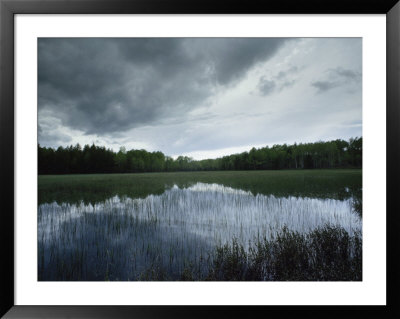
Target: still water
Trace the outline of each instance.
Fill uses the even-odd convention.
[[[38,209],[38,280],[141,280],[148,269],[164,269],[172,279],[179,279],[179,275],[188,264],[205,269],[210,252],[217,246],[230,242],[234,238],[246,247],[252,242],[265,237],[270,240],[285,226],[290,230],[306,233],[326,224],[343,227],[350,235],[362,230],[362,219],[353,209],[351,198],[343,200],[300,197],[278,197],[260,194],[254,195],[250,192],[217,184],[198,183],[182,189],[175,185],[160,195],[150,195],[144,198],[132,198],[116,196],[95,204],[47,203],[41,204]]]

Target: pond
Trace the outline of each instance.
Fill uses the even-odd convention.
[[[215,183],[196,182],[185,186],[174,184],[168,187],[162,192],[135,198],[119,194],[95,203],[52,202],[41,203],[38,208],[38,280],[82,280],[86,281],[121,280],[147,280],[162,274],[169,280],[180,280],[182,272],[189,266],[197,269],[197,273],[204,277],[209,270],[215,248],[231,242],[234,240],[247,250],[260,239],[273,240],[283,228],[303,235],[326,225],[343,228],[350,236],[362,232],[362,217],[355,210],[353,196],[345,196],[341,199],[333,198],[315,198],[304,196],[277,196],[273,194],[263,194]],[[342,187],[341,192],[349,192],[348,188]]]

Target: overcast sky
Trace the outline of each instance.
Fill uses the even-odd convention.
[[[213,158],[274,144],[323,141],[340,138],[345,139],[362,135],[362,38],[134,38],[130,39],[74,38],[41,38],[38,42],[38,138],[40,145],[53,147],[93,143],[118,151],[121,146],[131,149],[145,149],[149,151],[160,151],[169,156],[187,155],[196,159]]]

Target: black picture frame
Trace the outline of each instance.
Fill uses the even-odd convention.
[[[399,251],[396,244],[399,243],[398,220],[399,207],[397,182],[400,178],[398,166],[400,162],[399,151],[400,123],[400,70],[400,3],[396,0],[315,0],[253,1],[229,2],[205,0],[201,1],[167,0],[135,0],[131,1],[111,0],[41,0],[0,0],[0,39],[1,43],[0,56],[1,63],[0,76],[0,181],[2,190],[0,194],[1,210],[1,281],[0,314],[6,318],[154,318],[197,318],[210,317],[227,318],[233,316],[246,317],[260,315],[267,317],[315,317],[320,316],[336,318],[363,317],[369,315],[375,318],[391,318],[400,317],[398,302],[399,271],[398,263]],[[16,306],[14,299],[14,173],[14,14],[40,14],[115,14],[126,13],[145,14],[220,14],[281,14],[386,14],[387,27],[386,31],[387,47],[387,97],[386,114],[387,132],[386,142],[387,212],[387,306],[219,306]]]

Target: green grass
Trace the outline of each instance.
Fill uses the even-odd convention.
[[[190,186],[198,182],[209,183],[215,183],[234,188],[250,191],[254,194],[258,194],[281,196],[300,196],[304,197],[344,199],[356,195],[361,197],[362,169],[326,169],[322,170],[235,171],[191,172],[124,174],[61,175],[39,175],[38,180],[38,194],[39,204],[52,201],[74,203],[82,201],[89,203],[99,202],[116,195],[122,197],[127,196],[132,198],[145,197],[151,194],[162,194],[165,190],[175,184],[181,187]]]

